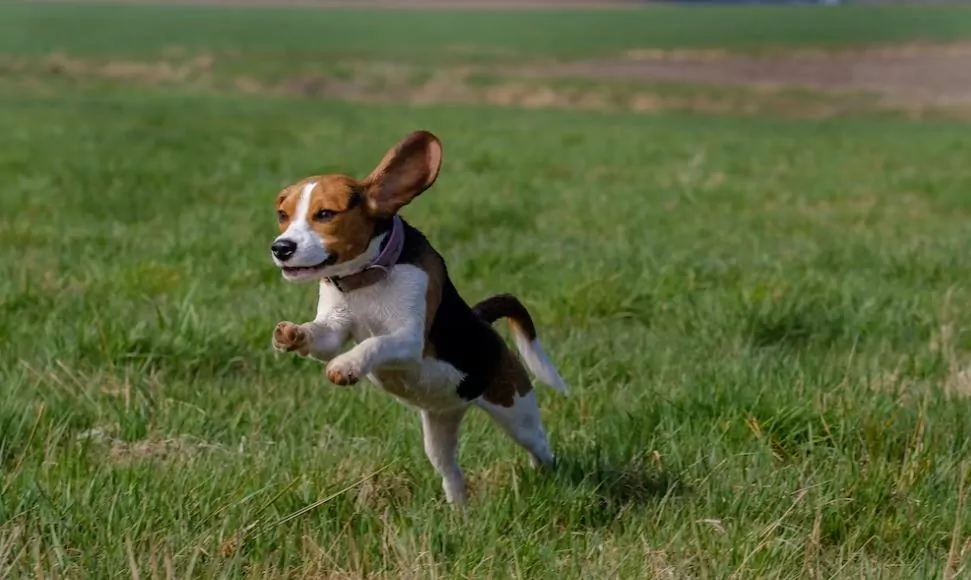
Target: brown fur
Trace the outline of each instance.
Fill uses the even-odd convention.
[[[442,294],[442,288],[445,276],[444,259],[426,242],[419,251],[419,257],[415,265],[425,272],[428,278],[428,284],[426,293],[425,344],[424,356],[434,356],[434,347],[427,338],[435,318]]]
[[[350,178],[343,176],[326,176],[318,179],[317,184],[312,193],[308,211],[308,219],[321,210],[329,210],[337,213],[330,220],[322,222],[310,220],[311,227],[323,240],[328,249],[337,254],[339,263],[358,256],[366,250],[374,232],[375,223],[363,204],[348,208],[355,194],[360,188],[360,184]]]
[[[423,131],[418,131],[408,135],[387,153],[379,164],[362,183],[368,191],[367,198],[369,210],[376,215],[391,216],[434,184],[438,176],[442,159],[442,147],[440,141],[433,134]]]
[[[327,175],[307,178],[285,189],[278,198],[278,209],[284,212],[288,218],[280,222],[281,232],[285,230],[290,221],[298,217],[305,217],[314,231],[322,238],[329,251],[337,255],[337,263],[353,259],[365,251],[374,233],[375,223],[364,203],[351,207],[355,193],[365,190],[363,184],[349,177],[341,175]],[[304,185],[315,182],[306,216],[294,216]],[[326,209],[334,213],[333,217],[326,221],[313,221],[314,213]]]
[[[300,197],[300,188],[298,183],[287,187],[277,195],[276,208],[278,213],[280,233],[285,231],[294,217],[296,212]]]
[[[516,396],[524,396],[532,390],[532,384],[526,371],[519,359],[507,348],[505,348],[494,378],[485,391],[482,396],[488,402],[508,408],[514,405]]]
[[[306,218],[311,227],[323,240],[329,251],[337,255],[336,263],[348,261],[358,256],[366,250],[375,230],[375,219],[389,217],[434,184],[438,176],[442,158],[441,142],[433,134],[419,130],[408,135],[387,153],[375,169],[363,180],[359,181],[344,175],[311,176],[285,188],[277,197],[277,211],[282,213],[279,223],[280,231],[284,231],[293,219]],[[306,216],[295,216],[303,187],[310,182],[315,182]],[[313,221],[314,214],[322,210],[332,211],[334,216],[325,221]],[[363,195],[364,203],[352,205],[355,195]]]
[[[485,400],[504,407],[513,407],[515,395],[524,396],[532,390],[531,380],[521,362],[507,347],[500,362],[500,366],[495,378],[482,395]],[[535,325],[528,311],[518,298],[510,294],[496,294],[476,304],[473,309],[479,318],[490,324],[502,318],[507,318],[514,333],[522,335],[529,340],[533,340],[537,337]]]

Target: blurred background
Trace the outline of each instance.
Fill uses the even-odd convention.
[[[128,2],[111,6],[75,2],[65,5],[42,3],[10,6],[3,24],[4,74],[8,83],[29,83],[39,78],[85,84],[93,82],[239,94],[270,94],[418,104],[481,103],[520,107],[620,110],[688,109],[748,114],[770,111],[787,115],[826,116],[854,110],[895,111],[914,115],[963,108],[971,91],[966,12],[941,6],[923,9],[916,3],[866,1],[883,9],[848,2],[832,11],[798,5],[812,2],[765,2],[720,8],[715,1],[692,9],[681,3],[477,0],[442,0],[333,2],[317,1],[222,0],[194,2]],[[380,16],[373,10],[390,9],[394,16]]]

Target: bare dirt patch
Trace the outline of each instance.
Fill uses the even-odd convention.
[[[971,45],[898,47],[834,52],[812,51],[754,56],[737,55],[718,50],[632,51],[620,57],[595,61],[507,66],[459,64],[418,66],[401,63],[366,60],[333,62],[322,68],[312,58],[298,62],[269,59],[254,67],[245,54],[230,52],[197,54],[173,47],[148,60],[89,58],[56,53],[40,58],[0,57],[1,82],[34,91],[62,83],[83,86],[108,83],[151,87],[163,86],[195,91],[326,98],[375,103],[406,103],[429,106],[440,104],[485,104],[514,107],[649,112],[665,110],[695,111],[718,114],[773,115],[816,118],[876,110],[902,111],[911,114],[941,113],[957,118],[971,117],[971,65]]]
[[[564,77],[686,83],[764,88],[799,87],[828,92],[869,92],[881,95],[889,104],[934,106],[971,103],[971,43],[941,46],[925,45],[879,47],[838,51],[808,50],[758,56],[735,55],[721,51],[662,51],[654,50],[632,51],[622,57],[567,63],[559,63],[530,68],[525,74],[550,78]]]
[[[544,82],[533,79],[497,77],[485,84],[475,81],[476,69],[463,67],[438,68],[420,82],[411,82],[407,67],[362,65],[352,79],[337,79],[323,75],[306,75],[294,77],[274,85],[261,87],[266,92],[315,98],[328,97],[360,102],[385,103],[406,103],[425,106],[444,104],[478,104],[531,109],[569,109],[574,110],[652,112],[670,110],[742,115],[771,114],[783,116],[820,118],[871,107],[868,101],[854,96],[837,98],[797,95],[784,91],[766,90],[756,93],[743,90],[713,92],[702,87],[673,93],[655,88],[600,85],[572,85],[559,83],[554,78]],[[237,86],[246,88],[247,92],[259,92],[252,78],[237,79]]]
[[[91,442],[99,447],[102,454],[110,463],[117,465],[129,465],[145,461],[162,462],[184,461],[204,450],[217,448],[217,446],[187,436],[170,437],[154,434],[144,439],[133,441],[127,441],[116,436],[118,428],[115,424],[89,430],[77,435],[77,442]]]
[[[122,59],[89,59],[57,53],[37,59],[0,58],[0,74],[21,88],[35,90],[55,82],[87,87],[105,83],[153,87],[163,86],[195,91],[342,99],[347,101],[382,103],[405,103],[428,106],[439,104],[484,104],[523,108],[547,108],[593,110],[626,110],[638,112],[665,110],[688,110],[730,114],[754,114],[767,112],[799,116],[828,116],[847,109],[847,102],[796,97],[779,92],[764,91],[752,97],[743,91],[715,93],[708,91],[668,94],[640,86],[633,90],[623,87],[603,85],[572,86],[555,80],[537,81],[520,77],[496,76],[487,68],[463,65],[420,69],[399,63],[363,61],[341,63],[344,74],[323,73],[284,75],[274,80],[261,75],[227,71],[220,68],[222,60],[233,61],[234,56],[206,54],[195,55],[170,49],[160,58],[141,61]]]

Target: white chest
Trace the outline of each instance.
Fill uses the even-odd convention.
[[[419,328],[424,329],[425,305],[423,297],[420,301],[414,300],[411,292],[402,292],[400,284],[395,284],[393,280],[386,280],[344,295],[344,307],[350,320],[350,334],[355,341],[360,342],[371,337],[407,332],[416,332]]]
[[[395,297],[377,286],[359,290],[352,295],[347,297],[346,306],[351,321],[350,332],[352,339],[356,342],[360,342],[368,338],[375,336],[387,335],[400,330],[406,323],[407,318],[415,318],[415,313],[411,312],[406,304],[394,301]]]
[[[423,271],[416,267],[408,265],[400,265],[393,268],[387,277],[376,284],[347,293],[342,293],[330,284],[321,284],[318,305],[318,319],[337,317],[347,327],[351,338],[358,343],[370,337],[406,333],[421,333],[423,338],[426,305],[425,298],[428,280]]]
[[[418,341],[418,354],[423,350],[426,313],[426,295],[428,279],[424,272],[415,266],[401,265],[395,267],[386,279],[373,285],[343,294],[331,285],[321,284],[317,318],[339,318],[348,330],[349,337],[359,345],[371,338],[379,342],[398,343],[401,339]],[[433,358],[423,358],[419,355],[415,359],[403,360],[399,359],[370,369],[369,379],[405,403],[427,410],[443,410],[466,404],[457,394],[455,389],[465,376],[450,364]],[[369,348],[384,349],[376,343]]]

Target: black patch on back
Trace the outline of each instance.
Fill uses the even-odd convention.
[[[402,219],[400,220],[404,228],[404,240],[401,253],[396,263],[403,264],[417,265],[420,259],[422,251],[425,247],[430,245],[427,239],[422,233]],[[390,229],[390,220],[388,220],[389,226]]]
[[[435,348],[435,357],[447,362],[466,375],[457,388],[458,396],[470,401],[482,395],[490,383],[499,365],[503,352],[507,348],[503,340],[488,323],[480,319],[460,295],[451,280],[443,260],[443,280],[441,300],[436,312],[427,338]],[[416,264],[425,248],[432,248],[424,235],[416,229],[403,221],[405,228],[405,240],[398,263]]]

